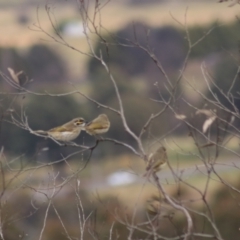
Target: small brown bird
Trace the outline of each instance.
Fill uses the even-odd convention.
[[[152,196],[151,198],[147,200],[146,205],[146,209],[149,215],[153,215],[154,216],[159,214],[160,213],[161,203],[161,199],[157,196]]]
[[[152,173],[156,173],[162,169],[166,164],[168,158],[167,157],[166,148],[162,146],[160,146],[155,152],[150,154],[148,158],[149,159],[147,163],[146,171],[147,171],[145,175],[143,176],[147,176],[149,177]]]
[[[85,129],[86,132],[90,135],[94,135],[94,136],[105,133],[109,130],[110,126],[110,122],[106,114],[100,114],[99,116],[90,122],[86,124]]]
[[[77,138],[82,130],[84,130],[85,122],[86,121],[82,118],[74,118],[74,119],[66,123],[61,126],[56,127],[51,129],[47,131],[39,130],[34,132],[45,135],[47,135],[53,138],[58,141],[67,142],[69,142]]]
[[[172,206],[165,202],[167,201],[158,196],[154,195],[149,199],[147,200],[146,205],[146,209],[149,215],[161,217],[165,217],[172,218],[175,212],[175,210]]]

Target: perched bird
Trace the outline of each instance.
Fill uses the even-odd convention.
[[[85,129],[85,130],[89,135],[93,135],[95,136],[101,134],[102,134],[108,131],[110,127],[110,122],[106,114],[100,114],[99,116],[90,122],[86,124]]]
[[[153,173],[156,173],[162,169],[166,164],[168,158],[167,157],[166,148],[162,146],[160,146],[155,152],[150,154],[148,158],[149,159],[147,163],[146,171],[147,171],[145,175],[143,176],[149,176]]]
[[[77,138],[82,130],[84,129],[85,124],[85,120],[82,118],[74,118],[74,119],[66,123],[61,126],[56,127],[51,129],[47,131],[39,130],[34,132],[45,135],[47,135],[53,138],[58,141],[67,142],[69,142]]]
[[[161,203],[161,199],[157,196],[152,196],[151,198],[147,200],[146,205],[146,209],[149,215],[153,215],[154,216],[159,214],[160,212]]]
[[[166,200],[161,198],[161,197],[155,195],[151,197],[151,198],[147,200],[146,205],[146,209],[149,215],[161,217],[167,217],[172,218],[175,212],[175,209],[170,205],[166,202]]]

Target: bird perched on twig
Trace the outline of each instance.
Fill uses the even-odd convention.
[[[167,157],[166,148],[162,146],[161,146],[153,153],[152,153],[149,155],[146,170],[147,172],[143,175],[149,177],[152,173],[156,173],[162,169],[166,164],[168,158]]]
[[[47,131],[39,130],[35,131],[36,133],[50,136],[51,137],[58,141],[67,142],[69,142],[77,138],[82,130],[84,129],[85,124],[85,120],[82,118],[74,118],[74,119],[66,123],[61,126],[56,127],[51,129]]]
[[[161,197],[155,195],[153,196],[147,200],[146,205],[146,209],[148,214],[154,216],[163,217],[167,217],[172,218],[175,212],[175,210],[172,206],[167,203],[166,204],[166,200],[161,198]]]
[[[110,122],[106,114],[101,114],[96,118],[91,121],[92,122],[87,123],[85,127],[85,131],[90,135],[92,135],[96,136],[100,134],[102,134],[108,131],[110,127]]]

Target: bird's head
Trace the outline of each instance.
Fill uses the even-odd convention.
[[[77,118],[73,120],[73,124],[76,126],[80,127],[84,127],[86,123],[84,119],[82,118]]]

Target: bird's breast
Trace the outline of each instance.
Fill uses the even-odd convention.
[[[81,131],[81,129],[78,129],[74,131],[55,132],[49,132],[49,135],[55,139],[59,141],[63,141],[66,142],[74,140],[76,138],[77,138]]]

